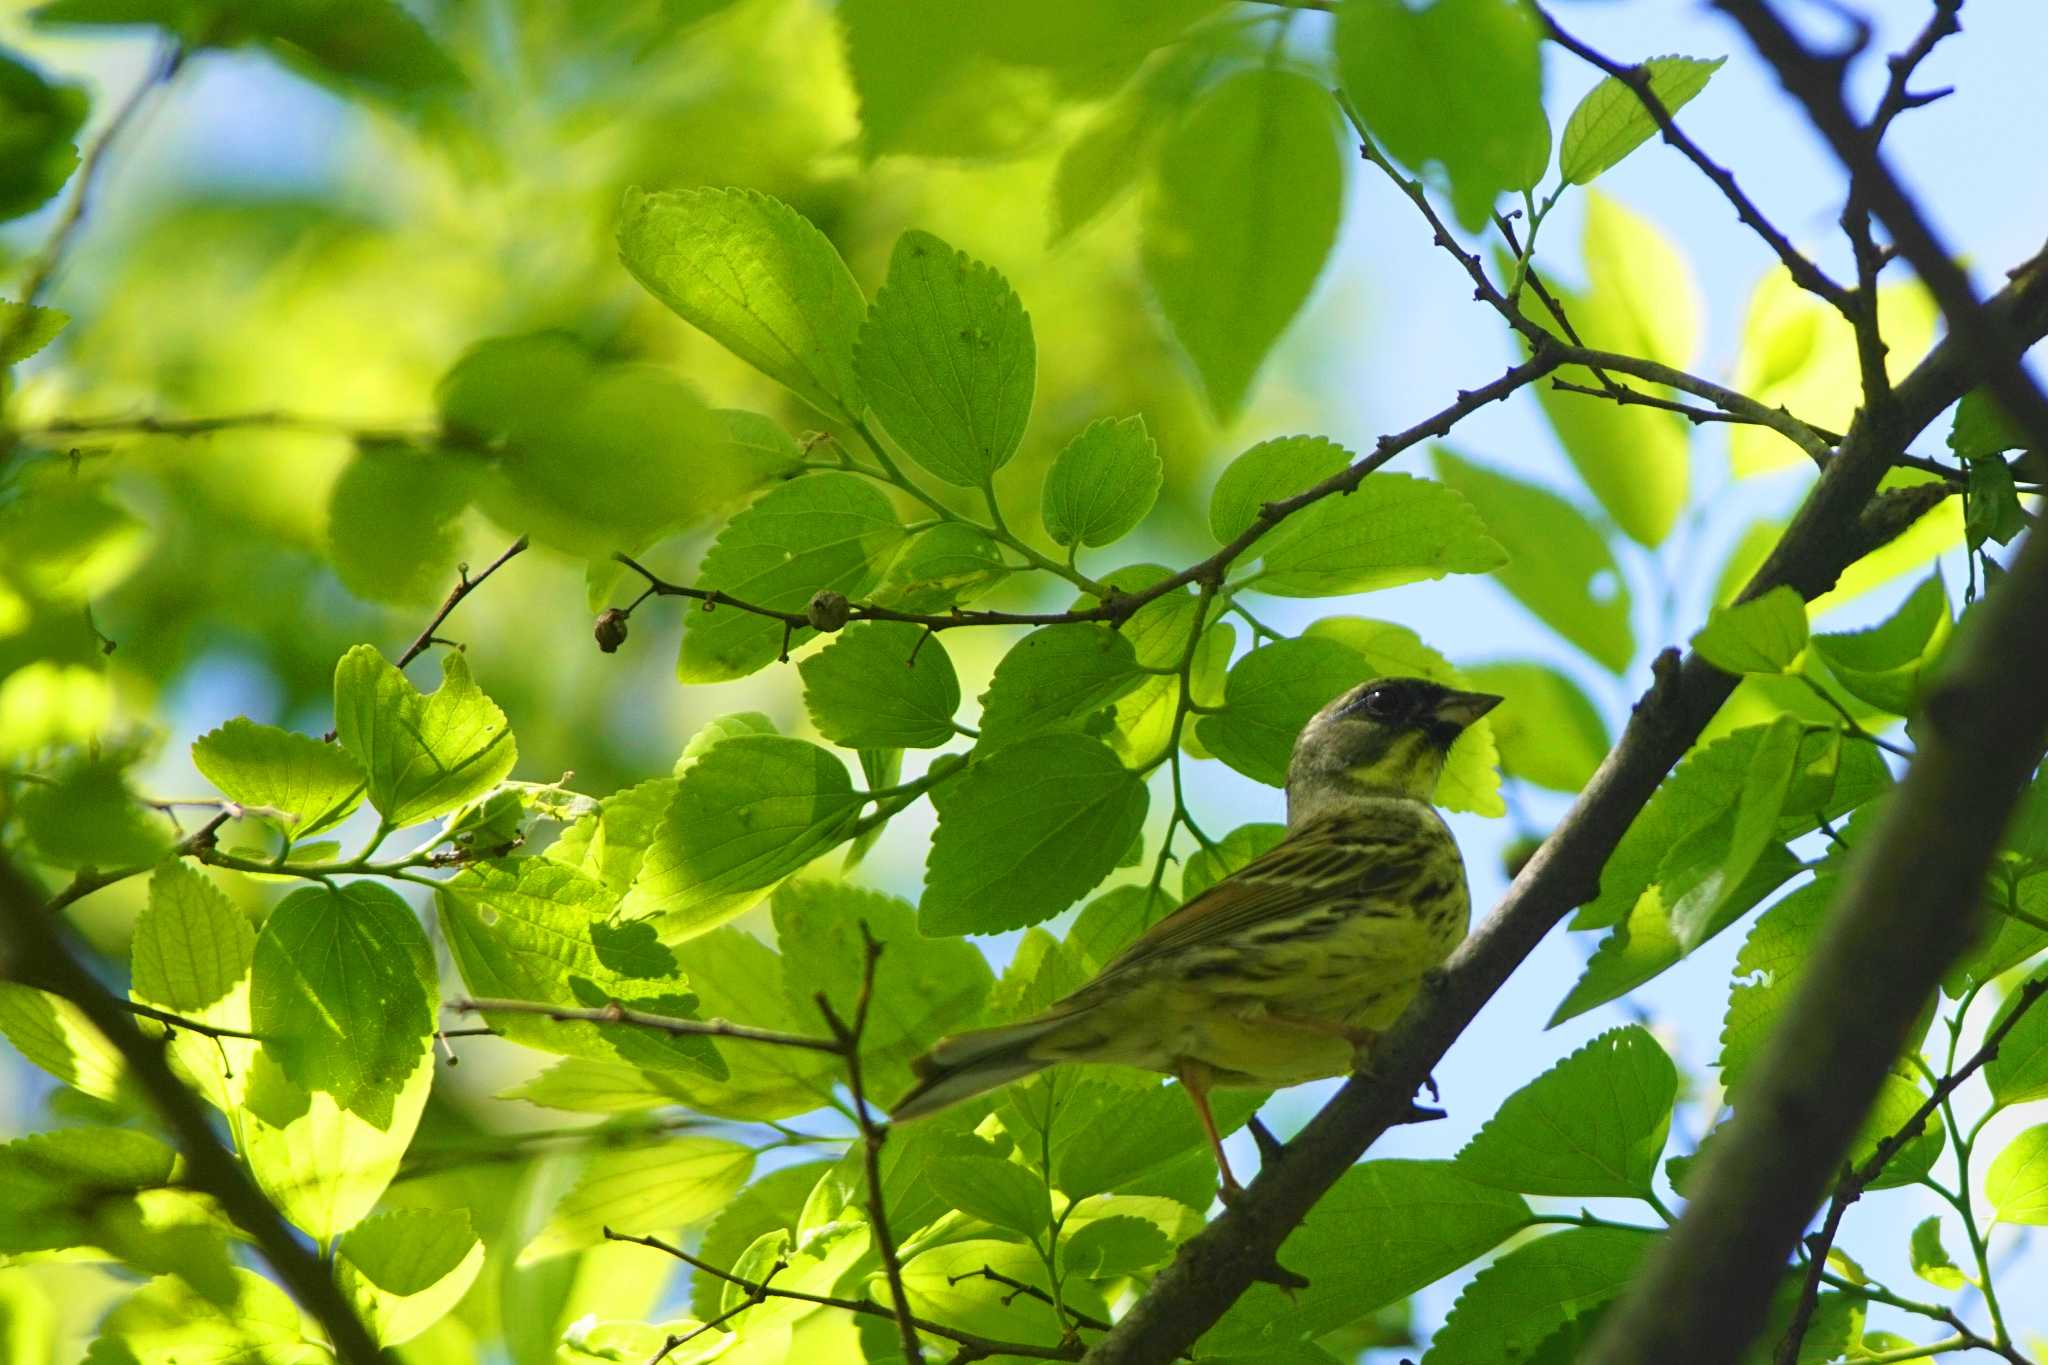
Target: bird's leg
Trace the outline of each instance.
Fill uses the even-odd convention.
[[[1208,1101],[1208,1076],[1200,1064],[1190,1062],[1182,1065],[1176,1072],[1176,1077],[1189,1095],[1208,1140],[1221,1177],[1220,1197],[1228,1205],[1244,1192],[1231,1170]]]

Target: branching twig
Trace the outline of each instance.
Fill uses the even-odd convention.
[[[521,535],[476,577],[470,578],[466,564],[458,566],[458,580],[431,620],[396,661],[396,667],[403,668],[437,640],[435,633],[460,602],[505,564],[528,548],[528,537]]]
[[[88,894],[149,870],[157,864],[101,872],[91,868],[81,868],[69,884],[45,905],[46,912],[55,913]],[[218,831],[233,815],[232,811],[224,808],[202,826],[176,844],[163,856],[166,860],[212,852]]]
[[[1075,1326],[1101,1331],[1110,1330],[1112,1324],[1067,1305],[1057,1305],[1052,1295],[1034,1285],[999,1272],[985,1264],[978,1269],[947,1277],[949,1285],[956,1285],[966,1280],[980,1278],[1003,1286],[1012,1292],[1004,1300],[1006,1305],[1019,1296],[1031,1298],[1052,1307],[1063,1308],[1066,1315]]]
[[[568,1008],[542,1002],[487,998],[467,999],[449,1001],[447,1007],[462,1014],[534,1014],[557,1022],[624,1023],[676,1036],[704,1036],[841,1055],[845,1048],[835,1039],[756,1028],[721,1019],[699,1020],[656,1014],[629,1008],[615,1001],[600,1008]]]
[[[175,438],[199,438],[223,432],[242,430],[278,430],[344,436],[360,444],[404,444],[447,443],[449,435],[423,423],[417,427],[368,427],[342,419],[274,410],[188,418],[117,414],[62,418],[17,430],[20,436],[45,439],[78,436],[157,436]]]
[[[766,1272],[758,1283],[747,1290],[743,1301],[686,1333],[670,1335],[646,1365],[659,1365],[673,1352],[697,1337],[717,1329],[770,1297],[769,1282],[787,1266],[786,1261],[777,1260]]]

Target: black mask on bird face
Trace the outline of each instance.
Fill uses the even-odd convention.
[[[1491,694],[1459,691],[1419,678],[1387,677],[1359,685],[1328,705],[1306,725],[1293,751],[1288,780],[1290,805],[1342,789],[1388,791],[1430,801],[1448,749],[1464,730],[1502,700]]]

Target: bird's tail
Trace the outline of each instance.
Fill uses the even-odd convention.
[[[1032,1056],[1033,1046],[1068,1019],[1068,1015],[1058,1014],[961,1034],[940,1040],[928,1053],[911,1062],[918,1081],[889,1111],[892,1121],[924,1116],[971,1097],[1042,1070],[1055,1059]]]

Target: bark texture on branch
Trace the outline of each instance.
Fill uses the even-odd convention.
[[[1376,1077],[1352,1079],[1252,1182],[1245,1194],[1184,1247],[1147,1293],[1087,1355],[1089,1365],[1167,1365],[1194,1344],[1275,1261],[1282,1243],[1318,1200],[1385,1130],[1408,1117],[1414,1092],[1475,1015],[1546,933],[1569,911],[1593,896],[1601,869],[1638,811],[1733,689],[1733,680],[1699,659],[1668,653],[1616,745],[1573,806],[1499,903],[1448,963],[1438,988],[1423,993],[1375,1050]],[[1880,479],[1919,431],[1978,381],[1974,355],[1946,339],[1899,385],[1882,412],[1859,416],[1779,544],[1744,592],[1746,598],[1786,583],[1810,598],[1828,590],[1846,565],[1882,541],[1886,514],[1874,498]],[[2028,271],[1989,303],[1998,325],[2030,341],[2048,334],[2048,272]]]

